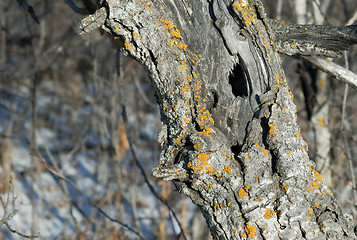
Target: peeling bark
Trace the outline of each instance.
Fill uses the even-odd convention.
[[[220,0],[205,1],[167,0],[150,1],[146,0],[110,0],[101,12],[105,17],[102,28],[114,36],[123,38],[126,52],[135,58],[146,67],[156,88],[156,96],[161,112],[161,119],[165,126],[160,133],[160,138],[164,146],[158,166],[152,171],[154,175],[174,182],[178,190],[189,197],[201,209],[214,239],[301,239],[356,239],[352,218],[339,208],[307,154],[307,145],[300,135],[300,130],[296,122],[296,108],[284,74],[274,40],[275,36],[261,2],[257,0],[236,1]],[[97,22],[87,23],[88,19],[81,23],[85,29]]]

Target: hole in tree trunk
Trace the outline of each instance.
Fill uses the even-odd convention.
[[[243,69],[242,68],[239,64],[236,64],[233,69],[232,72],[229,77],[229,83],[232,89],[232,92],[235,97],[239,97],[237,96],[243,97],[247,97],[248,95],[248,89],[247,82],[245,78]]]
[[[233,152],[234,156],[234,157],[237,161],[238,157],[238,156],[241,151],[241,147],[238,143],[235,145],[231,146],[231,151]]]

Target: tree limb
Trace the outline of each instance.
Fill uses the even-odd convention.
[[[288,24],[282,21],[268,19],[269,23],[271,26],[274,36],[274,42],[278,51],[288,55],[301,55],[318,56],[337,57],[341,55],[341,51],[346,50],[352,45],[357,43],[357,25],[345,26],[333,26],[311,25],[306,25]]]
[[[354,88],[357,89],[357,74],[356,74],[349,70],[331,61],[321,58],[314,56],[309,56],[311,57],[305,56],[300,56],[300,58],[308,62],[314,66],[334,77],[350,85]]]

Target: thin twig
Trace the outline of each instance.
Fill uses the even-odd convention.
[[[87,15],[91,13],[90,12],[87,8],[81,8],[76,5],[72,0],[64,0],[65,3],[75,12],[83,15]]]
[[[341,129],[343,140],[345,147],[347,157],[349,164],[352,185],[353,189],[356,189],[356,186],[355,177],[353,164],[351,156],[351,152],[349,147],[349,143],[346,136],[345,131],[345,124],[346,108],[348,92],[349,87],[346,83],[345,87],[342,110],[341,125]],[[345,50],[344,54],[345,63],[347,71],[349,68],[349,63],[346,51]],[[357,195],[356,191],[353,191],[353,195],[354,205],[356,205],[357,203]]]
[[[75,190],[79,193],[86,198],[87,202],[93,207],[95,208],[103,215],[111,221],[117,223],[123,227],[127,229],[137,235],[140,239],[144,239],[140,234],[128,225],[119,221],[115,219],[110,216],[103,210],[89,197],[80,189],[70,180],[61,174],[57,172],[55,168],[46,162],[45,159],[36,156],[43,164],[44,167],[54,175],[56,176],[67,183]]]
[[[39,233],[32,235],[28,235],[24,234],[17,230],[12,228],[11,225],[7,222],[5,222],[5,224],[7,227],[11,232],[16,234],[23,238],[30,239],[34,239],[39,237]]]
[[[40,24],[40,23],[36,15],[34,10],[31,5],[30,5],[24,0],[17,0],[18,4],[22,6],[30,15],[33,20],[37,23]]]
[[[144,169],[141,165],[137,157],[135,149],[127,129],[128,122],[125,105],[122,105],[122,115],[125,125],[126,132],[131,152],[135,163],[139,169],[143,177],[145,182],[148,186],[153,195],[158,199],[167,207],[179,226],[181,232],[180,232],[185,240],[187,240],[184,231],[180,222],[176,214],[172,208],[168,203],[168,202],[161,197],[154,189],[147,176]]]
[[[0,220],[0,224],[4,224],[8,229],[8,230],[17,235],[23,238],[30,239],[34,239],[39,237],[39,233],[31,235],[27,235],[13,228],[12,227],[8,222],[9,221],[18,213],[18,210],[16,209],[15,202],[14,190],[12,180],[12,176],[10,175],[9,183],[6,201],[4,202],[3,198],[1,196],[0,199],[4,212],[3,216]],[[10,196],[11,194],[12,204],[12,212],[8,215],[7,216],[7,211],[9,206],[10,200]]]

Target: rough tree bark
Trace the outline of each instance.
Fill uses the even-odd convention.
[[[126,52],[145,65],[156,88],[156,95],[164,125],[159,138],[164,145],[159,164],[153,171],[154,176],[173,181],[179,191],[189,197],[201,209],[214,239],[356,239],[352,217],[342,212],[331,193],[324,184],[320,174],[314,170],[314,163],[309,160],[307,143],[302,138],[296,120],[296,108],[283,71],[278,50],[286,53],[310,55],[317,51],[317,55],[336,55],[336,41],[327,50],[314,32],[326,33],[323,27],[300,26],[295,25],[287,26],[283,23],[267,20],[261,0],[156,0],[107,0],[95,14],[81,21],[84,32],[100,26],[115,37],[123,38]],[[335,29],[341,38],[354,43],[353,37],[341,34],[341,29]],[[311,42],[304,40],[303,30],[310,33]],[[289,33],[293,34],[292,38],[295,44],[289,44]],[[353,34],[354,29],[348,29],[347,33]]]

